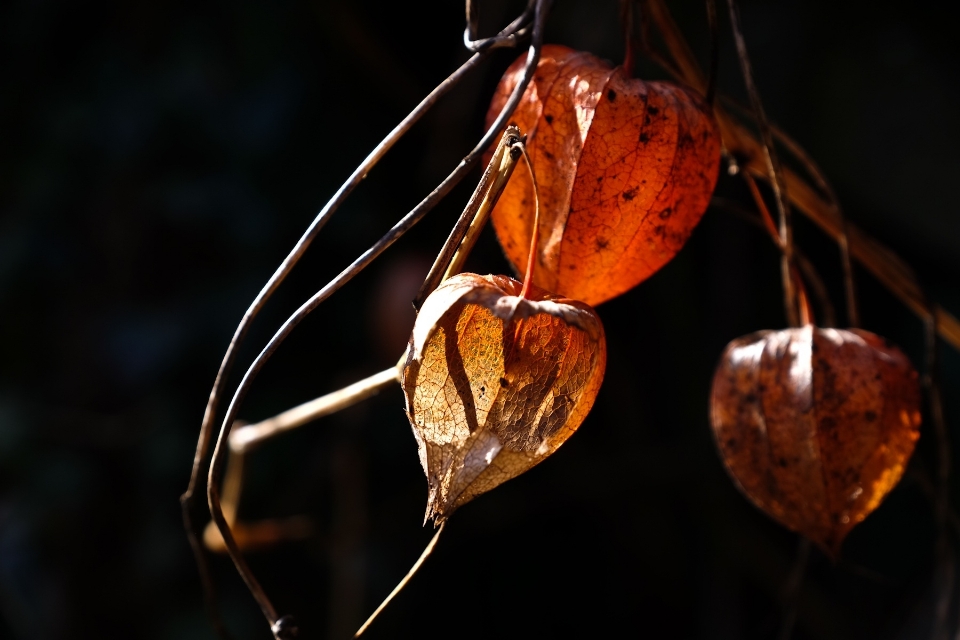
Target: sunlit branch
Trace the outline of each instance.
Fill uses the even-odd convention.
[[[319,305],[360,272],[415,224],[466,175],[506,124],[531,80],[540,56],[544,23],[552,0],[537,0],[532,39],[522,77],[496,120],[477,145],[448,177],[416,207],[396,224],[388,233],[300,307],[293,315],[286,320],[249,367],[238,386],[228,407],[216,443],[208,475],[207,488],[208,503],[213,519],[221,533],[231,559],[273,629],[277,626],[278,619],[275,609],[244,559],[232,535],[221,508],[218,481],[225,459],[227,440],[239,409],[259,371],[294,328]]]
[[[248,452],[270,438],[346,408],[374,395],[398,382],[398,371],[394,366],[341,389],[297,406],[260,422],[235,428],[229,437],[229,445],[232,452],[241,453]]]

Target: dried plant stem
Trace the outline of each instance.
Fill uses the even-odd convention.
[[[948,490],[952,464],[950,452],[951,450],[943,410],[941,390],[939,382],[939,366],[937,330],[938,306],[933,304],[934,312],[927,318],[926,327],[926,337],[927,349],[926,360],[927,372],[924,381],[928,391],[929,406],[934,429],[938,442],[939,455],[938,464],[938,482],[940,496],[938,500],[938,517],[942,523],[945,519],[949,505]]]
[[[938,536],[936,551],[937,566],[934,575],[934,580],[938,580],[947,587],[941,589],[934,608],[935,617],[931,635],[934,640],[942,640],[952,637],[947,622],[953,602],[953,593],[955,588],[956,558],[949,540],[942,528]],[[938,517],[944,517],[943,523],[952,531],[955,538],[960,538],[960,515],[942,499],[943,493],[938,481],[931,479],[928,470],[917,464],[912,470],[908,470],[908,477],[919,487],[934,506]],[[960,640],[960,626],[955,626],[953,631],[955,640]]]
[[[795,626],[799,607],[799,599],[801,587],[809,558],[811,547],[810,540],[801,536],[798,542],[797,555],[790,573],[784,585],[783,594],[785,612],[777,640],[790,640]]]
[[[821,277],[812,263],[796,245],[794,251],[794,259],[806,283],[815,297],[822,319],[821,326],[830,327],[836,326],[836,319],[835,310],[829,298],[829,294]],[[773,218],[769,218],[770,223],[753,214],[738,203],[716,196],[711,199],[712,206],[733,214],[739,218],[748,222],[771,235],[777,241],[775,244],[780,250],[779,239],[775,226],[771,224]]]
[[[535,205],[535,213],[527,263],[524,277],[523,286],[521,290],[520,297],[528,300],[533,282],[535,270],[535,266],[538,260],[538,250],[540,234],[540,206],[539,189],[534,170],[532,164],[526,151],[525,147],[522,147],[522,154],[533,184]]]
[[[447,521],[443,521],[440,525],[435,534],[410,570],[356,632],[354,636],[356,638],[361,636],[398,593],[407,585],[433,551],[441,534],[446,527]]]
[[[814,181],[833,208],[833,212],[840,222],[840,234],[837,241],[841,256],[841,264],[844,276],[845,299],[848,318],[847,327],[857,327],[861,324],[856,297],[856,290],[846,228],[847,224],[843,211],[832,187],[819,166],[795,140],[771,122],[770,128],[773,137],[800,165]],[[731,106],[742,114],[750,116],[749,110],[730,98],[722,96],[724,103]]]
[[[495,206],[503,192],[516,166],[518,151],[523,149],[522,137],[517,127],[509,126],[504,135],[504,139],[507,144],[504,155],[495,179],[489,190],[484,195],[462,239],[444,273],[444,279],[461,272],[468,257],[475,245]]]
[[[532,78],[540,56],[544,23],[552,0],[538,0],[535,12],[532,39],[522,77],[496,120],[478,144],[443,182],[409,213],[405,216],[378,242],[360,256],[334,279],[315,294],[287,319],[248,368],[236,390],[227,409],[216,443],[208,474],[207,495],[211,515],[224,540],[231,559],[273,629],[278,622],[275,609],[246,563],[231,533],[222,511],[218,485],[227,449],[225,445],[240,407],[258,373],[283,341],[300,322],[332,294],[354,277],[415,224],[466,175],[479,159],[481,155],[506,124]]]
[[[846,227],[850,256],[859,262],[921,319],[935,315],[938,335],[956,349],[960,351],[960,321],[941,308],[932,306],[925,297],[914,273],[898,256],[851,223],[847,223]],[[707,82],[694,56],[662,0],[648,0],[650,17],[660,31],[674,62],[668,69],[676,67],[678,79],[701,92],[705,90]],[[790,202],[835,241],[839,241],[843,233],[843,226],[832,205],[824,200],[814,187],[788,167],[783,167],[783,178]],[[745,159],[742,168],[758,178],[769,181],[771,176],[764,160],[762,146],[752,133],[737,123],[718,106],[715,110],[725,148],[732,154]]]
[[[823,281],[810,261],[794,246],[794,258],[799,271],[803,276],[803,281],[810,289],[816,298],[822,319],[819,326],[836,327],[836,317],[834,307],[830,301],[829,294]],[[810,323],[814,322],[812,314],[810,314]],[[804,290],[805,298],[808,293]]]
[[[479,52],[495,48],[514,47],[529,33],[529,22],[534,13],[537,0],[528,0],[527,5],[523,13],[519,16],[496,36],[477,40],[477,32],[479,20],[478,4],[473,0],[466,0],[465,5],[467,23],[463,38],[465,47],[470,51]]]
[[[624,59],[622,65],[625,76],[630,78],[634,77],[635,65],[634,34],[634,4],[635,0],[621,0],[621,21],[623,25],[624,37]]]
[[[785,258],[787,248],[777,229],[773,219],[756,183],[749,173],[741,172],[740,174],[746,182],[759,211],[765,227],[769,233],[774,243]],[[799,309],[799,326],[803,326],[816,323],[812,312],[803,279],[798,268],[797,250],[794,246],[790,270],[790,276],[795,288]],[[823,299],[828,299],[824,290]]]
[[[849,327],[857,327],[861,324],[856,296],[856,290],[851,258],[850,254],[846,220],[841,206],[832,187],[819,166],[799,144],[790,136],[775,125],[771,124],[771,131],[775,139],[794,157],[813,180],[826,197],[833,208],[833,212],[840,222],[839,234],[837,241],[841,255],[841,263],[844,275],[845,300],[846,302]]]
[[[448,91],[471,69],[484,57],[480,54],[476,54],[466,61],[462,66],[439,85],[402,121],[388,135],[359,165],[317,216],[246,311],[226,351],[206,408],[189,487],[183,498],[187,501],[193,495],[199,476],[199,470],[209,444],[210,436],[210,425],[217,411],[219,398],[227,375],[234,361],[236,349],[243,340],[251,322],[265,303],[303,255],[319,231],[352,191],[395,143]]]
[[[742,73],[761,137],[765,160],[779,215],[779,233],[783,247],[783,255],[781,259],[782,279],[784,294],[784,304],[788,322],[793,326],[797,326],[800,322],[797,309],[797,303],[792,274],[793,266],[793,247],[791,214],[786,195],[786,190],[778,157],[775,150],[772,136],[760,95],[754,79],[752,67],[741,28],[739,10],[736,0],[727,0],[732,27]]]
[[[181,497],[182,515],[186,532],[198,566],[209,615],[219,636],[227,637],[215,603],[215,593],[205,554],[200,544],[194,514],[198,486],[206,460],[222,393],[240,345],[243,341],[254,318],[297,263],[324,225],[354,189],[385,154],[435,103],[464,77],[486,54],[476,53],[440,84],[391,131],[358,166],[319,213],[245,312],[226,350],[209,396],[202,423],[188,487]]]
[[[376,394],[400,381],[397,367],[392,367],[341,389],[312,400],[283,412],[273,417],[254,424],[234,427],[229,439],[229,446],[232,453],[246,453],[272,437],[349,407]]]
[[[933,639],[948,638],[947,620],[953,600],[954,584],[954,555],[947,531],[948,514],[950,509],[949,486],[952,463],[950,441],[944,417],[941,390],[939,382],[939,366],[937,330],[937,315],[933,312],[926,320],[925,327],[926,357],[926,374],[923,381],[927,391],[929,412],[937,444],[938,456],[936,484],[934,494],[934,509],[938,528],[937,555],[939,563],[944,567],[944,585],[935,607],[935,617]]]
[[[248,425],[236,422],[229,438],[229,452],[222,487],[221,501],[225,519],[233,531],[239,547],[243,550],[265,546],[283,539],[300,539],[312,532],[312,525],[302,515],[282,520],[273,519],[252,523],[246,523],[238,520],[237,513],[241,498],[246,455],[265,441],[276,436],[351,406],[378,393],[383,389],[399,382],[399,371],[395,366],[367,378],[283,412],[264,421]],[[226,552],[225,542],[215,524],[212,520],[205,529],[203,539],[207,549],[219,552]]]
[[[650,32],[650,4],[651,0],[640,0],[637,13],[640,25],[638,42],[640,50],[649,58],[668,72],[675,77],[679,77],[680,71],[675,69],[671,61],[666,58],[659,53],[651,41]]]
[[[459,272],[501,194],[514,170],[522,142],[522,137],[518,128],[511,125],[504,132],[477,186],[433,264],[413,303],[418,311],[426,298],[442,281]]]
[[[815,316],[810,305],[809,298],[803,281],[796,267],[791,266],[791,278],[796,287],[797,299],[799,307],[799,325],[804,326],[816,324]]]
[[[716,100],[716,90],[718,78],[719,60],[719,32],[717,14],[716,0],[705,0],[706,11],[708,20],[708,25],[710,32],[710,61],[708,81],[705,96],[705,100],[712,108],[715,104]]]
[[[247,454],[230,452],[222,485],[222,503],[224,515],[239,546],[244,551],[268,547],[282,541],[306,539],[314,534],[314,526],[310,519],[304,516],[293,516],[285,518],[274,518],[250,522],[242,521],[237,517],[242,493]],[[222,537],[214,522],[210,521],[204,531],[203,541],[207,549],[219,553],[226,553],[226,547]]]
[[[842,266],[844,274],[845,296],[847,310],[848,324],[849,327],[860,327],[860,319],[856,293],[852,262],[851,260],[849,246],[848,224],[845,218],[841,218],[840,225],[840,235],[838,241],[841,253]],[[838,207],[837,212],[838,216],[842,216],[842,211]]]

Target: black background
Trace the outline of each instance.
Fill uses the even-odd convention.
[[[46,2],[17,0],[0,7],[0,543],[0,638],[211,638],[195,568],[181,527],[178,497],[185,487],[204,404],[223,351],[244,309],[317,211],[365,155],[430,89],[465,59],[459,2]],[[525,637],[774,638],[782,618],[780,594],[796,555],[797,539],[750,505],[727,480],[706,423],[711,372],[726,341],[754,330],[783,327],[777,254],[760,231],[723,211],[710,210],[681,255],[641,287],[600,307],[611,353],[603,390],[580,432],[546,463],[459,511],[430,562],[370,631],[370,637]],[[744,27],[769,115],[807,148],[833,182],[850,218],[913,264],[934,300],[960,314],[960,223],[954,198],[960,165],[960,51],[951,14],[936,3],[791,1],[743,2]],[[347,637],[410,567],[432,533],[420,527],[426,488],[397,388],[375,399],[268,444],[253,456],[242,513],[249,518],[307,514],[316,522],[317,536],[250,556],[251,565],[282,611],[297,614],[308,637]],[[927,425],[908,477],[849,538],[837,565],[814,550],[800,596],[796,638],[925,638],[941,584],[935,581],[935,526],[930,502],[914,477],[935,469],[936,446]],[[407,302],[480,174],[474,173],[410,235],[300,326],[265,369],[240,414],[257,420],[394,364],[413,320]],[[392,151],[344,206],[257,322],[240,357],[244,366],[286,316],[429,192],[479,139],[488,97],[515,52],[499,52],[469,77]],[[558,0],[546,38],[619,61],[624,55],[616,1]],[[922,325],[866,273],[858,270],[864,325],[901,345],[919,367],[923,354]],[[268,629],[227,559],[214,558],[224,614],[236,638],[268,638]],[[842,312],[837,249],[801,218],[797,240],[817,262]],[[706,60],[707,27],[700,1],[670,3],[701,60]],[[956,425],[960,356],[942,348],[948,425]],[[485,35],[520,12],[516,1],[480,0]],[[725,18],[720,87],[744,100]],[[475,271],[509,271],[489,231],[472,260]],[[722,176],[718,193],[747,202],[740,182]],[[642,74],[663,77],[653,65],[639,63]]]

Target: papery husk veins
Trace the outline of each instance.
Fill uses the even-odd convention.
[[[446,281],[425,301],[414,328],[402,376],[406,406],[430,489],[426,517],[440,523],[457,507],[532,467],[558,448],[578,427],[592,405],[602,379],[606,356],[602,323],[589,305],[535,290],[530,300],[519,297],[521,283],[506,277],[461,274]]]

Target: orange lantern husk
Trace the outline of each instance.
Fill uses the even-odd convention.
[[[601,384],[606,361],[606,346],[602,325],[594,310],[584,303],[563,298],[532,287],[528,299],[521,296],[522,283],[504,276],[483,276],[467,273],[451,276],[426,299],[415,324],[401,375],[408,414],[429,488],[426,518],[441,523],[458,507],[536,465],[552,453],[575,432],[591,408]]]
[[[920,396],[917,373],[901,351],[873,333],[861,330],[820,329],[809,325],[801,328],[758,332],[732,341],[724,352],[713,381],[710,406],[712,428],[723,462],[735,482],[752,502],[783,525],[809,538],[835,558],[846,535],[879,505],[901,477],[920,433]]]
[[[647,82],[632,77],[590,54],[555,45],[544,46],[535,75],[511,120],[527,133],[527,147],[540,188],[541,202],[540,238],[537,251],[538,267],[534,285],[595,305],[623,293],[655,273],[681,249],[708,206],[718,176],[721,142],[718,126],[705,100],[688,89],[668,82]],[[526,264],[534,219],[533,189],[529,177],[517,171],[492,214],[493,225],[504,252],[519,273]],[[492,124],[523,72],[524,55],[508,69],[499,85],[487,115],[487,125]]]

